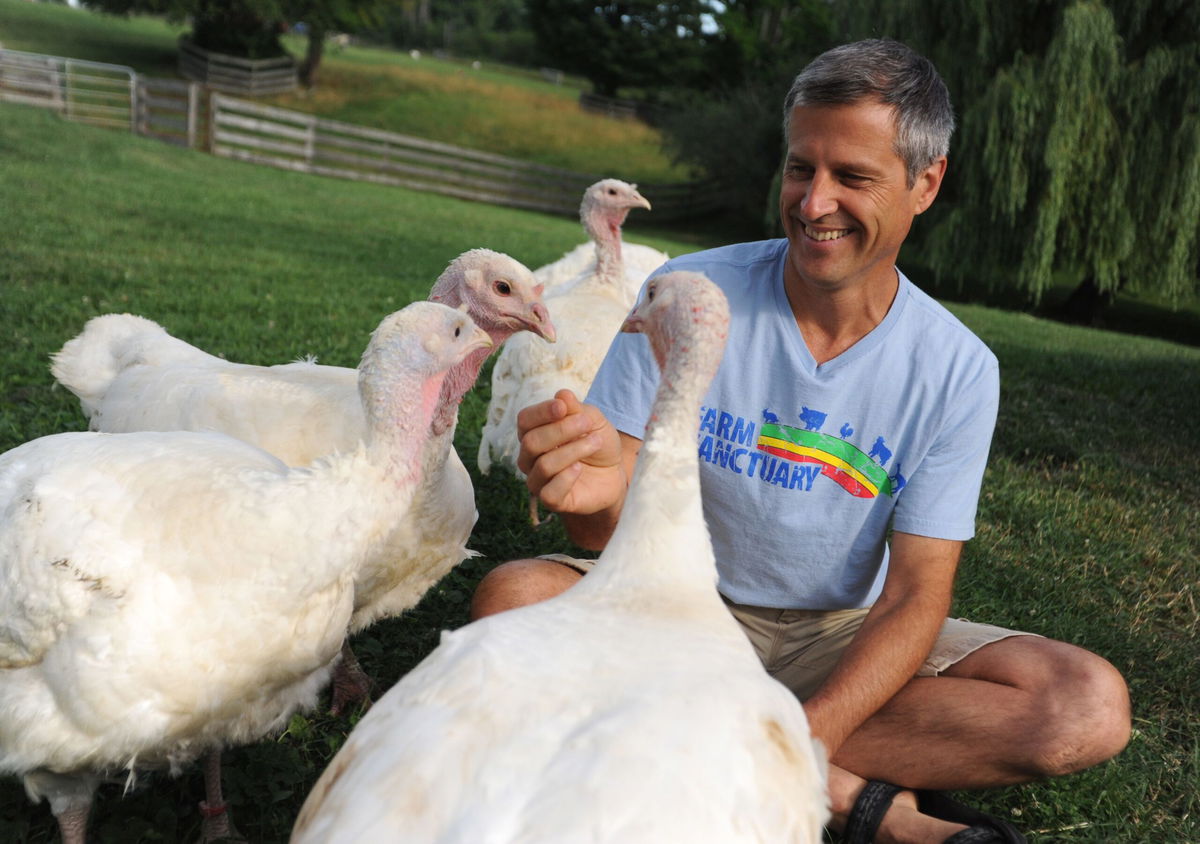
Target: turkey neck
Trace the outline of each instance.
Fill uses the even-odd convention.
[[[677,338],[667,351],[649,421],[621,518],[601,558],[613,565],[600,564],[580,585],[601,574],[595,587],[618,594],[627,591],[639,601],[650,600],[673,606],[699,606],[711,611],[714,601],[720,603],[715,589],[716,569],[701,504],[697,442],[700,404],[719,358],[722,345],[699,337]]]
[[[493,349],[480,349],[472,352],[462,361],[449,369],[442,385],[438,403],[432,418],[430,448],[435,448],[437,453],[444,453],[444,439],[453,437],[457,422],[457,411],[465,395],[475,384],[482,366],[491,352],[502,345],[513,333],[509,328],[490,325],[486,314],[469,313],[474,321],[488,333],[494,344]],[[437,301],[450,307],[459,308],[463,300],[457,279],[450,283],[440,279],[429,295],[429,301]]]
[[[585,228],[596,245],[596,275],[608,280],[621,281],[623,274],[621,227],[629,209],[624,209],[614,213],[605,212],[602,208],[589,213],[585,221]]]
[[[461,362],[448,371],[442,384],[436,408],[432,418],[432,433],[434,439],[439,439],[448,433],[452,438],[457,421],[457,411],[465,395],[475,384],[483,364],[494,348],[498,348],[510,336],[511,332],[489,328],[485,329],[495,344],[493,349],[483,349],[472,352]]]
[[[383,467],[388,477],[401,487],[411,486],[421,473],[424,441],[428,438],[433,419],[439,405],[446,374],[427,375],[384,366],[376,361],[364,360],[359,370],[359,386],[367,422],[366,452],[372,464]]]
[[[659,494],[649,489],[666,485],[667,479],[690,492],[694,491],[697,506],[699,502],[699,467],[696,443],[699,426],[698,406],[708,386],[704,375],[707,368],[697,365],[698,342],[675,343],[669,351],[663,368],[626,504],[639,503],[643,496]]]

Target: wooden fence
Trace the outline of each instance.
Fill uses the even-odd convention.
[[[136,131],[140,134],[188,148],[195,147],[200,136],[201,100],[201,86],[195,82],[138,76],[136,96],[137,120]]]
[[[662,107],[655,104],[635,100],[606,97],[585,91],[580,93],[579,100],[580,107],[587,111],[617,118],[638,119],[650,125],[658,125],[663,112]]]
[[[69,118],[124,129],[190,148],[205,146],[217,156],[319,175],[402,187],[470,200],[575,217],[584,189],[603,176],[563,169],[250,102],[209,91],[195,82],[141,77],[130,68],[0,49],[0,100],[53,108]],[[642,184],[639,189],[653,204],[653,220],[666,222],[700,216],[724,208],[724,192],[719,184],[698,182],[681,184]]]
[[[512,207],[566,215],[576,215],[584,189],[602,176],[571,171],[381,130],[377,130],[214,94],[211,99],[209,147],[215,155],[297,171],[402,187]],[[716,185],[695,183],[680,185],[643,184],[640,189],[654,205],[654,220],[667,221],[701,215],[722,207],[723,191]]]
[[[183,146],[194,147],[200,135],[201,88],[197,83],[140,76],[129,67],[0,49],[0,100],[53,109],[69,119],[105,126],[126,129]]]
[[[298,85],[297,68],[291,56],[257,60],[250,60],[209,51],[195,45],[185,37],[179,39],[179,71],[185,78],[202,83],[213,89],[242,96],[261,96],[282,93],[295,89]]]

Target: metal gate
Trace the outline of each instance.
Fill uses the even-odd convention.
[[[54,109],[70,119],[107,126],[122,127],[137,131],[137,75],[133,69],[124,66],[0,49],[0,101],[20,103]]]

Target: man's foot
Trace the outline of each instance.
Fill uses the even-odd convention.
[[[1027,839],[1011,824],[1000,818],[992,816],[957,801],[944,792],[919,789],[916,793],[918,810],[923,814],[966,826],[965,830],[948,840],[947,844],[985,844],[992,841],[1001,844],[1027,844]]]
[[[869,781],[864,784],[845,820],[842,837],[845,844],[907,844],[911,842],[940,842],[964,830],[966,825],[952,823],[922,814],[918,809],[916,793],[880,781]]]
[[[943,842],[947,844],[1026,844],[1026,840],[1016,829],[1006,822],[960,804],[940,792],[913,792],[882,781],[868,781],[860,790],[844,823],[842,839],[846,844],[921,844],[927,842]]]

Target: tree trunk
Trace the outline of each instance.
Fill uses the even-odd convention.
[[[323,56],[325,37],[325,27],[309,24],[307,52],[298,69],[298,74],[301,84],[309,90],[315,86],[319,67]]]
[[[1115,296],[1113,291],[1101,291],[1091,276],[1083,280],[1061,305],[1058,314],[1059,318],[1067,322],[1096,327],[1101,326],[1104,311],[1113,303]]]

